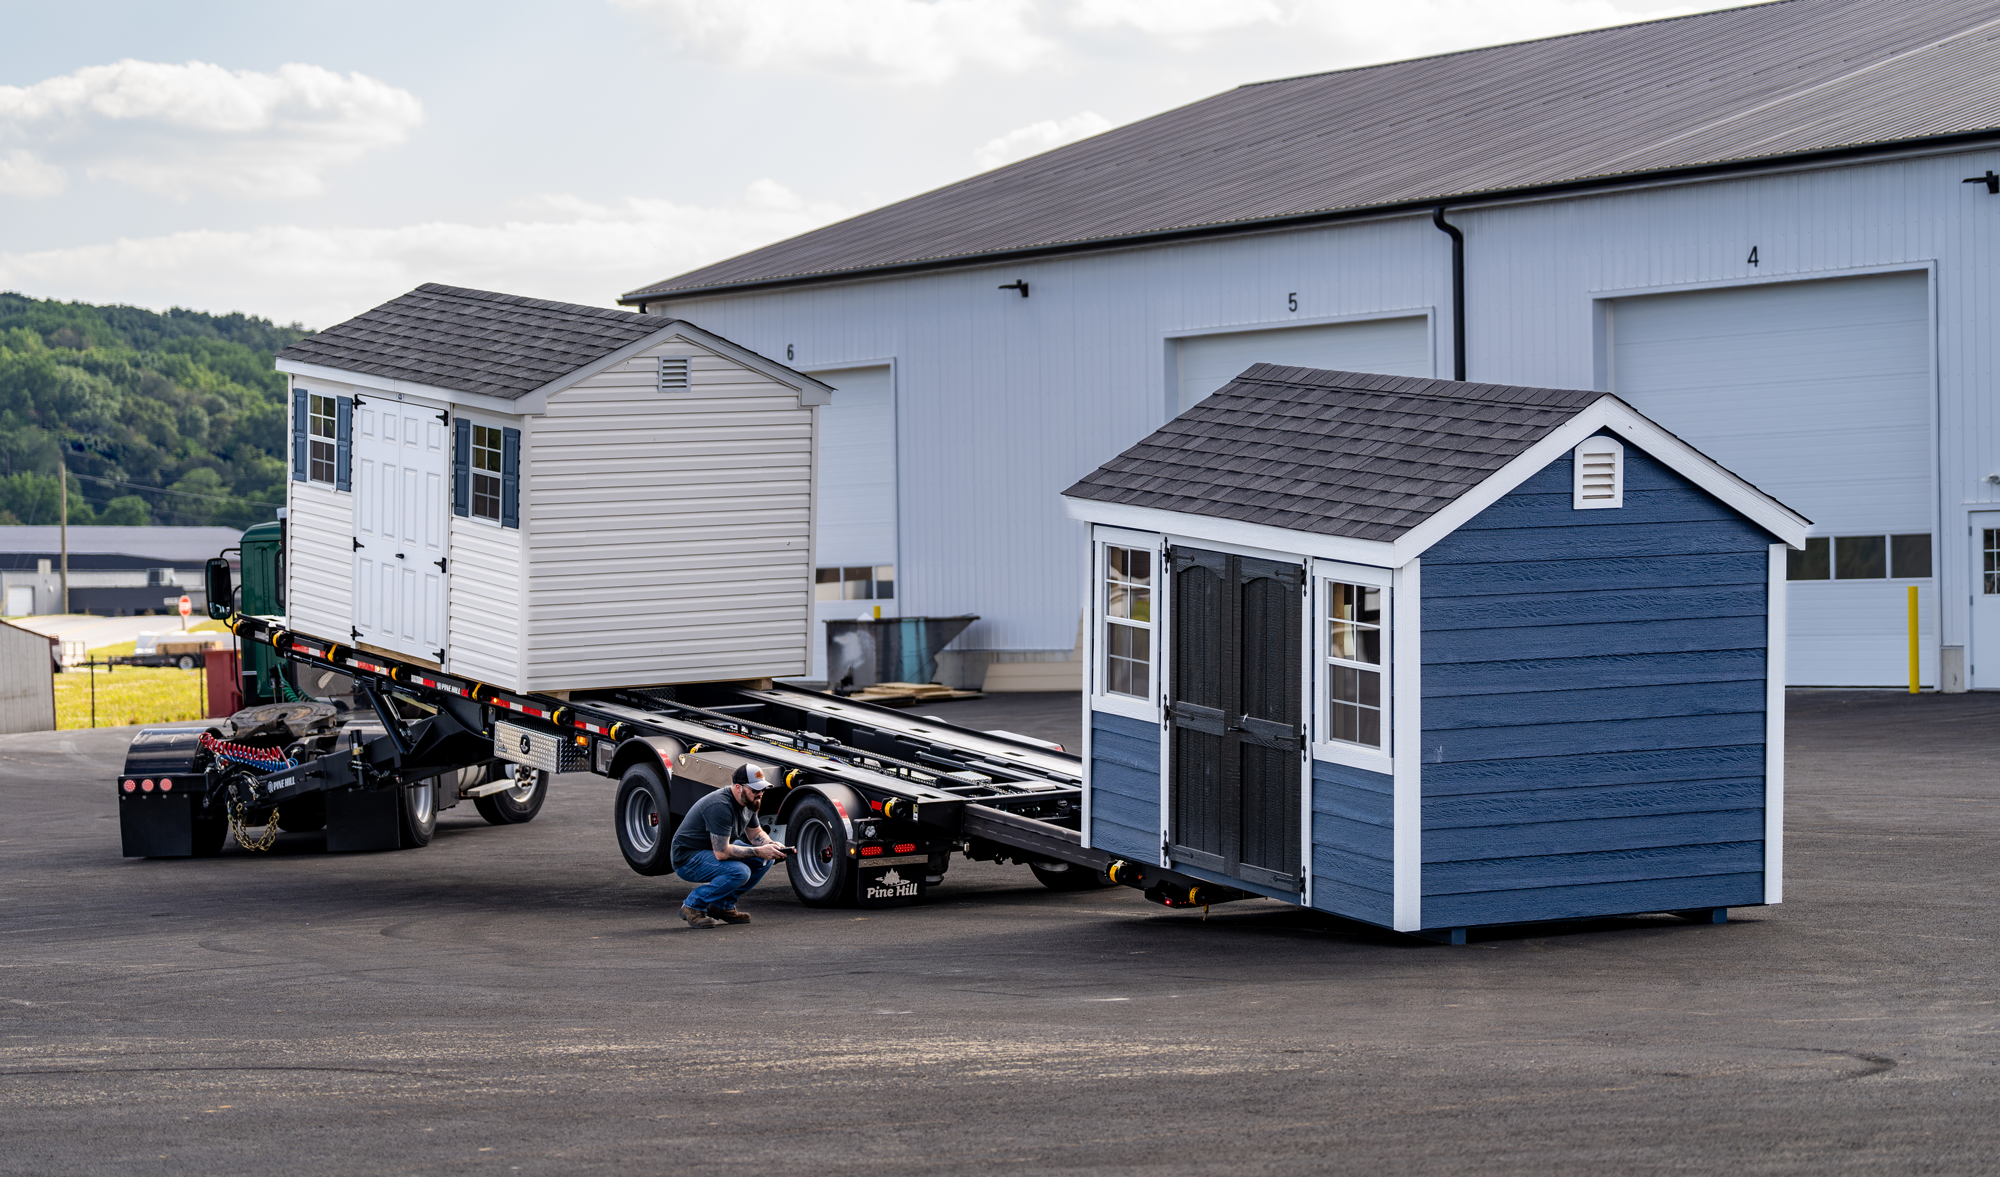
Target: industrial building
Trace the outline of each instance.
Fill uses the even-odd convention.
[[[180,596],[189,596],[195,610],[205,609],[202,569],[206,560],[235,545],[241,531],[227,527],[76,526],[65,529],[53,526],[0,526],[0,597],[6,617],[63,613],[63,551],[67,543],[69,612],[112,616],[174,613]]]
[[[978,613],[945,672],[973,686],[988,662],[1071,659],[1090,548],[1059,499],[1063,488],[1255,363],[1611,392],[1812,522],[1789,568],[1788,680],[1796,685],[1901,685],[1907,680],[1907,587],[1919,587],[1923,683],[2000,689],[2000,443],[1988,285],[2000,246],[2000,27],[1990,6],[1965,0],[1786,0],[1775,3],[1243,87],[624,295],[623,304],[694,322],[839,388],[822,430],[821,519],[868,521],[820,540],[821,616]]]

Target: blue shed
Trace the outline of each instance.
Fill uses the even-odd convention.
[[[1782,890],[1784,592],[1788,549],[1802,546],[1809,522],[1609,394],[1258,365],[1069,488],[1064,498],[1092,535],[1084,837],[1158,897],[1188,901],[1188,887],[1268,896],[1402,931],[1461,942],[1467,927],[1667,910],[1724,919],[1727,908],[1778,903]]]

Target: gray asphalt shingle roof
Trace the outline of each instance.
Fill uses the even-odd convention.
[[[1471,489],[1606,393],[1507,386],[1258,364],[1064,491],[1068,497],[1228,519],[1310,533],[1391,542]]]
[[[805,281],[875,268],[950,264],[1015,253],[1083,248],[1151,235],[1393,208],[1672,170],[1995,131],[2000,125],[2000,17],[1989,0],[1785,0],[1774,3],[1242,87],[634,291],[623,302],[756,282]]]
[[[669,326],[674,321],[663,317],[427,283],[413,291],[302,340],[279,352],[277,358],[429,385],[460,392],[516,399]]]

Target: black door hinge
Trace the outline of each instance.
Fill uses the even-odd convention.
[[[360,550],[364,547],[362,543],[357,537],[353,537],[352,541],[354,550]]]
[[[440,410],[436,414],[442,423],[448,426],[452,423],[448,411]]]
[[[435,652],[435,660],[442,666],[445,660],[446,652],[442,647]]]
[[[358,643],[363,636],[361,632],[358,628],[351,628],[350,632],[351,640]]]
[[[442,574],[448,571],[447,565],[448,561],[444,557],[435,562]]]

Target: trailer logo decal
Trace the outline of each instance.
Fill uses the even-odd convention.
[[[916,898],[918,892],[918,881],[914,879],[904,879],[896,869],[892,868],[883,873],[879,878],[868,881],[864,889],[866,899]]]

